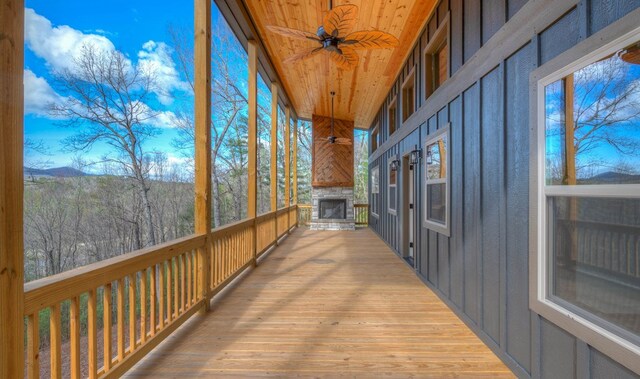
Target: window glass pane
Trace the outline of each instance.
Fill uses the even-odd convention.
[[[397,171],[394,171],[390,169],[389,174],[389,185],[394,186],[396,185],[397,179]]]
[[[439,50],[436,54],[437,58],[436,70],[437,70],[436,84],[435,86],[436,88],[443,84],[447,77],[448,72],[447,68],[448,62],[448,50],[446,42]]]
[[[446,178],[446,160],[447,138],[445,134],[441,139],[427,147],[427,157],[426,161],[427,169],[427,179],[441,179]]]
[[[427,218],[429,221],[433,221],[441,223],[446,225],[446,183],[441,183],[437,184],[427,184]]]
[[[546,87],[545,92],[547,157],[546,180],[548,184],[561,184],[568,185],[579,184],[640,183],[640,95],[640,65],[626,62],[625,49],[604,59],[589,65]]]
[[[564,84],[564,80],[560,80],[548,85],[545,89],[545,114],[546,142],[546,185],[555,185],[562,184],[563,180],[563,175],[565,139],[564,132],[565,132],[564,123],[565,123]]]
[[[379,193],[379,168],[377,167],[372,170],[371,175],[371,187],[372,193],[376,193],[375,194]]]
[[[396,210],[396,188],[395,186],[389,188],[389,209],[394,210]]]
[[[593,319],[594,315],[606,320],[629,332],[640,335],[640,199],[620,199],[573,197],[549,198],[549,244],[551,271],[549,290],[550,294],[572,304],[584,317]]]
[[[394,102],[392,106],[389,109],[389,115],[388,119],[389,123],[389,135],[393,134],[395,132],[396,126],[396,112],[397,108],[396,107],[396,103]]]

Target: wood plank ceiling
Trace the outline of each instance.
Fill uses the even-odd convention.
[[[287,64],[282,62],[290,56],[317,46],[317,42],[292,39],[268,31],[266,25],[274,25],[303,30],[315,33],[329,9],[328,0],[246,0],[246,4],[286,90],[299,117],[310,119],[313,114],[331,116],[331,100],[330,91],[336,91],[335,106],[335,117],[346,120],[354,120],[356,128],[368,129],[395,80],[429,16],[433,11],[437,0],[334,0],[332,5],[354,4],[360,8],[355,30],[381,30],[396,36],[400,42],[396,49],[362,50],[357,52],[360,58],[358,66],[353,71],[341,71],[330,59],[328,53],[323,52],[305,61]]]

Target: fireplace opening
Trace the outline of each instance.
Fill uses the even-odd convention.
[[[347,203],[346,199],[319,199],[319,210],[318,215],[319,219],[346,219],[346,213]]]

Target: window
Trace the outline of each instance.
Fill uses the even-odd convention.
[[[397,162],[393,156],[392,158],[393,160],[389,162],[388,173],[388,209],[389,213],[396,215],[397,205],[397,171],[398,167]]]
[[[428,137],[425,143],[425,227],[435,231],[449,236],[449,200],[450,196],[449,185],[449,145],[449,125]]]
[[[402,113],[403,117],[402,119],[403,123],[414,113],[415,109],[415,81],[414,70],[412,70],[402,86]]]
[[[372,168],[371,173],[371,211],[373,215],[377,217],[379,213],[378,207],[379,205],[379,167],[377,166]]]
[[[640,371],[640,255],[640,97],[640,28],[636,31],[611,42],[586,56],[574,48],[533,73],[540,79],[537,88],[538,109],[533,151],[540,155],[532,158],[532,170],[536,173],[531,190],[536,202],[532,210],[533,232],[537,238],[531,252],[535,260],[531,275],[533,292],[530,305],[535,311],[636,371]]]
[[[379,127],[377,124],[372,131],[370,136],[371,140],[370,144],[371,146],[371,153],[375,152],[375,151],[379,145]]]
[[[396,116],[397,112],[396,99],[395,97],[394,99],[391,103],[388,108],[388,124],[389,136],[390,136],[395,132],[397,124],[397,120]]]
[[[449,16],[447,15],[445,19],[438,28],[427,45],[424,52],[425,72],[425,99],[432,95],[449,77]]]

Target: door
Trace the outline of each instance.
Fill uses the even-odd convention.
[[[409,155],[403,157],[402,166],[402,235],[403,244],[402,255],[411,265],[415,267],[415,241],[416,237],[415,228],[415,214],[416,210],[415,203],[415,170],[414,165],[410,164]]]
[[[409,222],[408,220],[409,234],[409,243],[408,252],[409,256],[412,261],[414,260],[415,232],[415,200],[414,193],[415,189],[414,182],[415,178],[414,173],[414,165],[410,163],[409,168],[409,177],[408,184],[409,200],[408,214]]]

